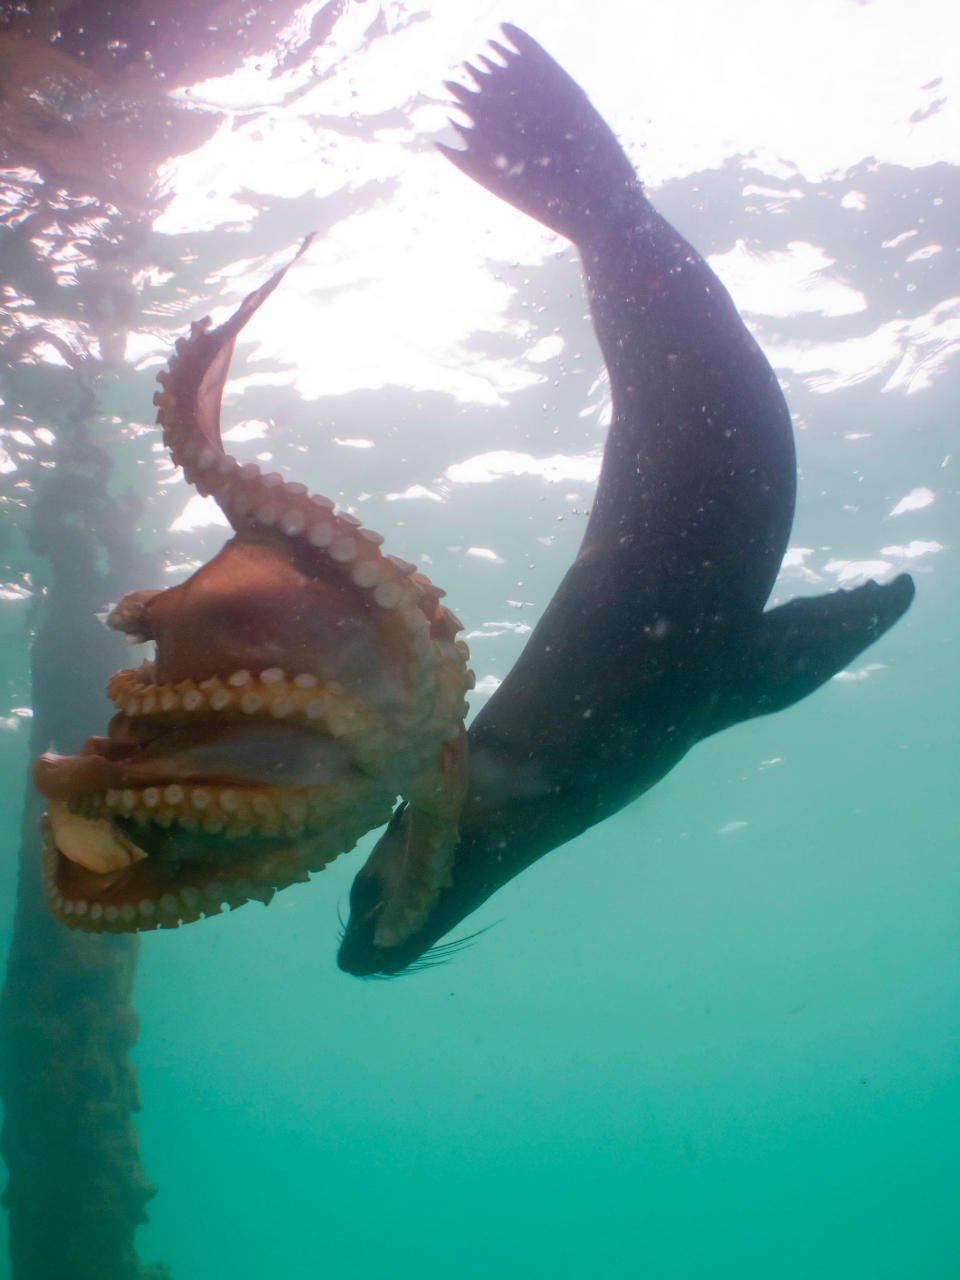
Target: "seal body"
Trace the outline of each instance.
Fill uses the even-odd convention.
[[[788,541],[795,505],[796,465],[790,415],[773,371],[723,286],[700,255],[655,211],[614,135],[576,83],[533,39],[512,25],[503,27],[511,46],[493,44],[500,61],[482,58],[483,70],[468,67],[478,87],[448,86],[473,127],[460,128],[466,150],[441,149],[467,176],[575,243],[581,255],[596,330],[612,384],[613,413],[592,513],[578,554],[513,669],[470,726],[468,783],[452,877],[422,927],[395,948],[376,947],[372,930],[388,896],[392,863],[403,858],[411,836],[407,814],[400,809],[352,886],[351,912],[339,956],[340,967],[357,974],[400,971],[527,865],[623,807],[654,785],[699,741],[742,720],[788,707],[840,671],[905,612],[915,591],[908,575],[764,610]]]

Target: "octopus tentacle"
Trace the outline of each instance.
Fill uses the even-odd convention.
[[[175,463],[183,468],[187,480],[200,492],[212,496],[239,535],[252,529],[275,529],[314,552],[323,551],[353,584],[369,592],[382,609],[419,610],[429,622],[431,639],[453,639],[462,626],[450,611],[437,603],[446,593],[413,567],[380,551],[384,536],[366,528],[350,513],[336,512],[334,502],[321,495],[309,495],[305,485],[286,481],[278,472],[263,474],[254,462],[242,465],[223,449],[219,424],[221,397],[237,335],[308,247],[312,237],[307,238],[291,263],[274,274],[266,284],[247,297],[232,317],[216,330],[210,330],[209,316],[191,325],[190,337],[179,339],[168,369],[157,375],[161,389],[153,395],[164,440]]]

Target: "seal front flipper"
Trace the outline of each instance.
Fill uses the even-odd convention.
[[[752,641],[738,632],[732,656],[731,682],[716,707],[716,722],[706,732],[713,733],[749,718],[785,709],[808,695],[838,673],[881,636],[906,612],[916,592],[911,576],[904,574],[881,586],[872,580],[853,590],[841,590],[815,597],[795,599],[762,615]]]

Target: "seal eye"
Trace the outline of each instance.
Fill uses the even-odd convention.
[[[387,878],[379,871],[379,861],[376,865],[371,859],[354,880],[350,893],[351,920],[355,923],[362,921],[375,927],[377,918],[382,911],[389,892]],[[380,842],[384,849],[394,850],[393,856],[398,863],[403,856],[403,848],[407,839],[405,813],[409,806],[403,801],[395,811]]]
[[[374,873],[359,874],[354,880],[350,893],[350,908],[352,917],[368,920],[383,909],[383,898],[384,884],[378,874]]]

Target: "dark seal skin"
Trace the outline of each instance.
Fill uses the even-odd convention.
[[[452,877],[423,925],[397,947],[376,947],[373,932],[410,838],[406,810],[400,808],[354,882],[338,964],[357,976],[401,972],[530,863],[621,809],[657,783],[695,744],[728,726],[793,705],[845,667],[901,617],[915,593],[909,575],[764,609],[787,546],[795,506],[796,466],[790,415],[774,373],[719,280],[700,256],[652,207],[616,138],[577,84],[529,35],[505,24],[506,44],[493,42],[497,60],[480,57],[481,67],[466,66],[477,87],[447,86],[473,127],[458,127],[467,149],[440,148],[467,176],[576,244],[583,262],[593,320],[611,380],[614,409],[595,500],[580,551],[512,670],[469,727],[468,783]]]

